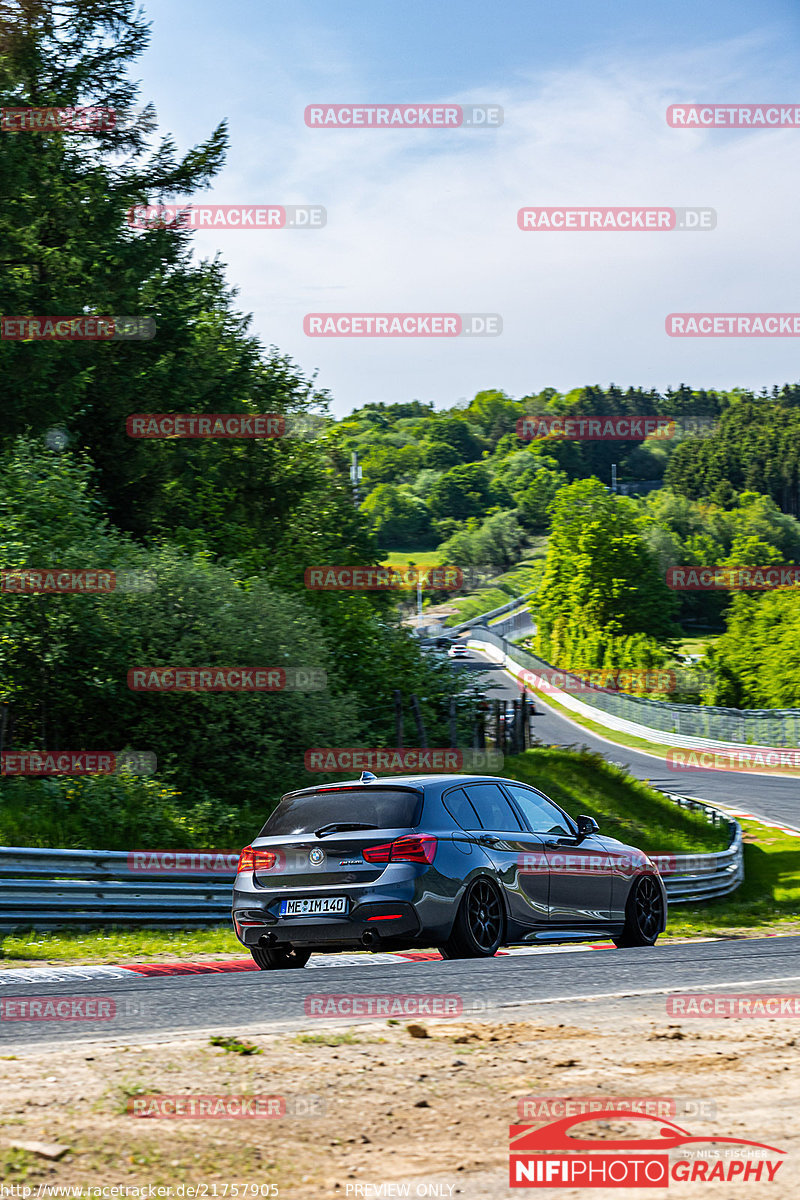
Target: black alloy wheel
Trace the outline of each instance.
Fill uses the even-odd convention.
[[[631,891],[626,909],[626,920],[622,934],[612,939],[617,948],[654,945],[663,926],[664,908],[662,893],[655,879],[650,875],[644,875],[639,877]]]
[[[493,957],[502,942],[504,926],[504,912],[501,898],[495,886],[490,880],[480,877],[470,884],[463,898],[449,939],[440,949],[443,958]]]

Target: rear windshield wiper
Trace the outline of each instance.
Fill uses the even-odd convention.
[[[360,830],[376,829],[379,827],[373,824],[351,822],[349,823],[344,822],[340,823],[331,823],[315,830],[315,836],[320,838],[329,833]]]

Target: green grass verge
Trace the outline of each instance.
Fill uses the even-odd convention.
[[[442,554],[436,550],[401,550],[389,551],[384,558],[382,565],[389,566],[399,569],[404,569],[411,565],[423,568],[429,568],[442,564]]]
[[[80,962],[115,963],[144,960],[159,957],[191,959],[201,955],[216,954],[228,957],[246,957],[248,952],[242,947],[230,927],[216,927],[202,930],[155,930],[137,929],[129,930],[113,929],[90,931],[69,931],[46,933],[28,933],[0,936],[0,965],[15,966],[21,961],[76,963]]]
[[[700,635],[694,635],[683,637],[677,644],[675,653],[680,654],[705,654],[706,646],[708,645],[713,646],[723,635],[720,633],[711,633]]]
[[[531,553],[524,563],[492,580],[491,584],[464,595],[453,597],[451,606],[458,611],[446,618],[445,625],[452,626],[481,615],[507,603],[516,596],[531,590],[538,582],[541,572],[539,560],[543,561],[545,552],[543,548]]]

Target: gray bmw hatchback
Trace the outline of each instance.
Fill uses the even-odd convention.
[[[262,969],[303,967],[312,952],[437,947],[445,958],[492,957],[501,945],[610,938],[620,947],[653,945],[666,924],[667,896],[657,868],[643,852],[602,834],[591,816],[572,817],[536,788],[509,779],[458,775],[406,776],[380,780],[365,771],[360,780],[303,789],[285,794],[253,843],[241,852],[233,893],[232,917],[236,934]]]

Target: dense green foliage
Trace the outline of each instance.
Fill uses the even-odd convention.
[[[718,640],[710,655],[710,661],[718,679],[713,702],[726,706],[748,708],[800,708],[800,596],[796,588],[757,596],[741,594],[733,599],[724,636]]]
[[[780,391],[774,388],[772,396],[753,396],[747,393],[736,395],[721,416],[718,429],[711,437],[693,440],[681,445],[670,460],[665,479],[673,489],[693,499],[706,497],[724,504],[736,491],[761,492],[773,498],[783,511],[800,517],[800,386],[787,386]]]
[[[667,587],[655,557],[646,545],[641,507],[631,500],[614,498],[596,479],[575,482],[560,491],[552,504],[553,528],[537,603],[538,623],[536,649],[544,658],[566,668],[612,666],[616,668],[660,665],[664,656],[660,644],[679,631],[672,618],[678,604]]]
[[[430,745],[450,744],[449,699],[462,687],[455,673],[424,655],[400,620],[391,596],[307,591],[303,570],[319,564],[380,562],[368,519],[352,505],[346,451],[327,434],[326,400],[290,361],[248,333],[250,319],[237,311],[220,262],[196,262],[190,230],[130,228],[125,216],[132,204],[186,196],[206,186],[221,167],[226,143],[224,124],[181,157],[169,136],[155,142],[155,114],[146,110],[130,127],[87,135],[18,133],[0,138],[0,182],[5,200],[0,218],[0,313],[23,315],[132,314],[154,318],[158,332],[152,342],[0,341],[0,569],[65,568],[145,573],[156,581],[151,591],[69,595],[19,594],[0,590],[0,740],[3,750],[139,748],[158,756],[157,780],[0,781],[0,791],[20,816],[27,807],[41,828],[49,804],[61,837],[73,838],[77,809],[97,812],[92,836],[99,837],[106,807],[105,838],[126,839],[138,804],[145,828],[172,844],[192,829],[215,841],[232,836],[231,812],[265,811],[286,788],[312,781],[304,769],[304,752],[316,746],[388,745],[394,741],[394,694],[418,697]],[[127,113],[137,97],[126,73],[147,43],[147,27],[132,0],[63,0],[56,18],[47,4],[21,4],[0,42],[0,106],[89,105]],[[159,694],[130,691],[126,674],[136,666],[277,666],[310,666],[327,673],[327,689],[312,692]],[[130,439],[125,418],[137,412],[282,413],[288,434],[275,440]],[[458,697],[458,736],[471,738],[473,700]]]

